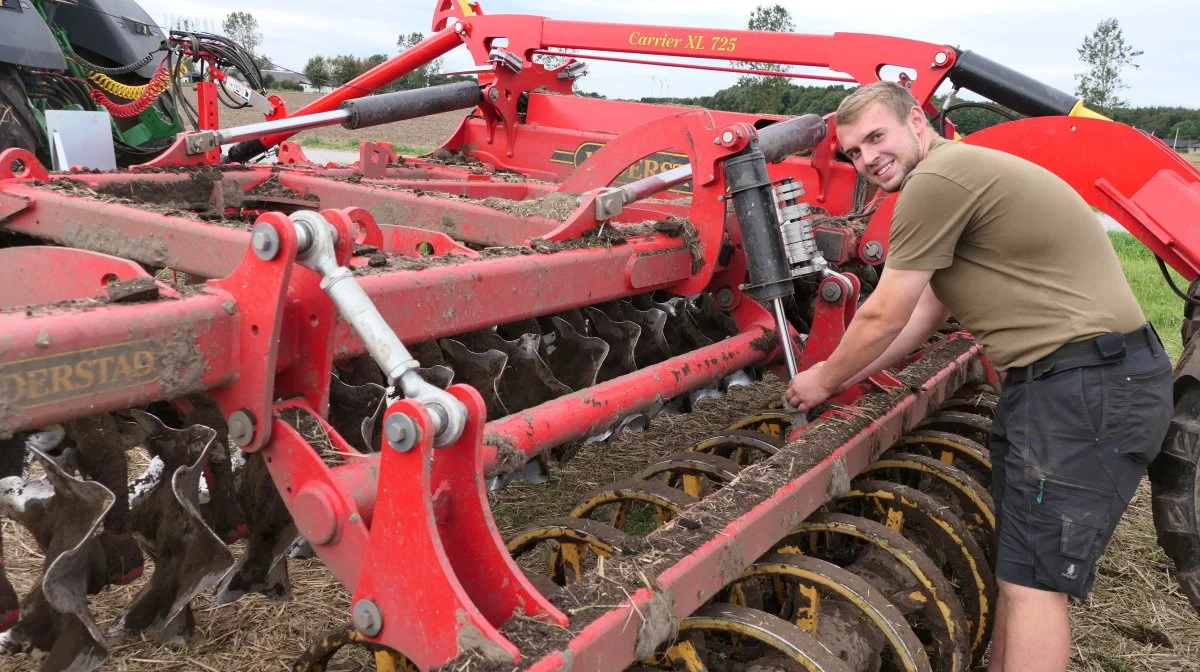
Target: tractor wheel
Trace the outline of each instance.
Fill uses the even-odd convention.
[[[38,152],[40,143],[36,123],[26,103],[27,99],[26,92],[15,67],[0,63],[0,151],[14,147],[22,148],[34,153]]]
[[[1193,382],[1178,391],[1174,415],[1161,453],[1151,465],[1149,472],[1152,489],[1152,507],[1159,544],[1175,564],[1178,581],[1182,590],[1195,610],[1200,614],[1200,385]],[[1192,350],[1200,341],[1193,341],[1187,350]]]

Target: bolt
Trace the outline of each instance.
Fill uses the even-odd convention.
[[[715,297],[718,307],[725,310],[730,309],[733,305],[735,298],[734,292],[728,287],[723,287],[718,290]]]
[[[377,605],[369,599],[364,599],[357,602],[354,606],[352,616],[354,626],[367,637],[374,637],[382,631],[382,615]]]
[[[261,260],[268,261],[272,259],[277,255],[280,248],[280,242],[279,235],[272,226],[266,223],[262,223],[255,226],[252,233],[251,246],[256,256]]]
[[[489,100],[493,102],[497,101],[500,95],[498,89],[492,88],[489,92],[488,96]]]
[[[723,133],[721,138],[722,142],[727,143],[732,143],[735,137],[732,131],[727,130]]]
[[[883,245],[877,241],[868,241],[864,247],[864,256],[867,261],[877,261],[882,257],[883,251]]]
[[[821,297],[826,301],[832,303],[841,299],[842,295],[842,287],[836,282],[826,282],[821,289]]]
[[[946,52],[942,51],[936,53],[934,57],[934,63],[939,66],[943,66],[947,63],[949,58]]]
[[[459,34],[462,34],[465,30],[465,26],[462,22],[458,21],[454,25],[454,31]]]
[[[253,415],[248,409],[241,409],[230,415],[227,422],[228,428],[229,438],[234,441],[237,445],[243,447],[250,444],[254,438],[255,426]]]
[[[408,416],[400,413],[390,415],[385,424],[385,436],[390,446],[398,452],[406,452],[414,446],[419,436],[419,431],[415,422]]]

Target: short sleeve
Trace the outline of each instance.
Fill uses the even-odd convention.
[[[919,173],[911,176],[901,191],[892,217],[888,255],[884,267],[905,270],[935,270],[950,267],[959,238],[978,207],[978,196],[957,183],[940,175],[929,173]]]

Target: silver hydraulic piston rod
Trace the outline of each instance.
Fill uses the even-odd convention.
[[[467,81],[352,99],[342,102],[339,109],[235,127],[201,132],[187,136],[186,146],[188,154],[198,154],[231,143],[240,143],[229,151],[232,160],[241,160],[241,156],[252,150],[242,144],[280,133],[290,133],[338,124],[348,129],[357,129],[445,112],[472,108],[481,102],[482,96],[479,84]]]
[[[819,115],[806,114],[768,126],[758,131],[758,146],[768,163],[776,163],[791,155],[811,148],[825,138],[828,126]],[[624,206],[676,186],[692,178],[693,168],[689,163],[609,190],[596,198],[596,220],[601,221],[620,214]]]

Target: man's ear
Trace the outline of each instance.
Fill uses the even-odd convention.
[[[919,106],[910,107],[908,122],[914,132],[919,133],[926,124],[926,119],[924,111]]]

